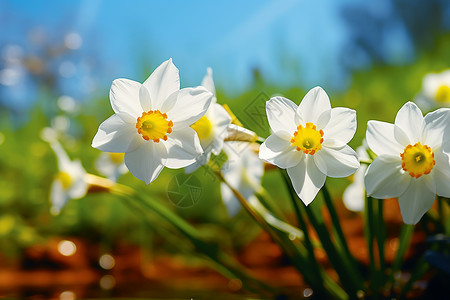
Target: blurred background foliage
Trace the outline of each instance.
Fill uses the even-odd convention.
[[[88,173],[98,174],[94,164],[101,152],[89,146],[100,123],[112,114],[107,93],[110,84],[101,79],[111,70],[95,42],[67,28],[62,30],[23,22],[22,29],[27,35],[13,37],[3,31],[0,43],[1,57],[0,68],[0,266],[20,263],[28,249],[35,245],[44,245],[53,237],[75,237],[109,251],[122,244],[137,245],[153,253],[181,253],[184,239],[155,217],[150,227],[118,197],[100,193],[90,194],[81,199],[70,201],[57,217],[49,213],[49,188],[57,172],[56,158],[50,147],[40,136],[43,127],[54,127],[59,133],[59,140],[72,159],[80,159]],[[392,122],[398,109],[407,101],[414,99],[421,89],[423,76],[431,72],[439,72],[450,67],[450,2],[442,0],[418,1],[385,0],[381,1],[345,1],[340,6],[339,15],[349,35],[341,49],[324,49],[338,54],[341,74],[348,77],[347,84],[337,87],[329,82],[334,78],[322,77],[333,107],[345,106],[357,110],[358,130],[350,144],[354,149],[362,143],[368,119]],[[165,169],[156,181],[148,186],[127,173],[117,181],[146,193],[201,229],[204,234],[231,251],[238,250],[253,240],[260,230],[243,212],[230,221],[220,197],[219,181],[206,169],[201,168],[194,174],[201,183],[201,197],[197,204],[188,208],[178,208],[167,198],[167,187],[171,178],[182,171]],[[244,90],[235,91],[224,88],[226,79],[216,80],[217,96],[219,103],[228,105],[244,125],[264,137],[270,135],[263,104],[273,95],[282,95],[299,103],[311,86],[300,83],[290,84],[274,80],[257,65],[247,70],[252,78]],[[262,184],[285,211],[291,210],[284,189],[280,191],[281,178],[278,172],[267,171]],[[142,83],[160,61],[150,55],[142,59],[138,56],[134,57],[139,70],[135,75]],[[302,69],[300,59],[291,53],[281,54],[273,60],[280,60],[280,74],[284,67],[300,70],[299,77],[308,78],[308,71]],[[348,183],[349,179],[327,179],[331,184],[331,192],[338,201]],[[13,10],[7,17],[1,19],[2,29],[18,22]]]

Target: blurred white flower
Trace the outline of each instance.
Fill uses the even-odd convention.
[[[76,199],[84,197],[87,192],[88,184],[86,180],[86,173],[79,160],[71,161],[62,147],[58,142],[52,141],[50,144],[57,157],[58,167],[59,170],[52,184],[50,197],[51,205],[51,213],[57,215],[70,199]]]
[[[422,109],[427,110],[442,107],[450,107],[450,68],[440,73],[430,73],[425,75],[423,79],[422,86],[422,90],[420,94],[416,97],[415,101]]]
[[[215,88],[212,75],[212,69],[208,68],[205,76],[202,82],[202,86],[212,93],[214,94],[210,105],[204,116],[190,126],[197,132],[197,133],[204,152],[194,163],[186,168],[186,173],[190,173],[195,171],[201,166],[208,162],[212,153],[215,155],[219,155],[223,147],[224,141],[227,134],[227,128],[231,121],[231,117],[221,104],[217,103]]]
[[[257,154],[252,150],[249,143],[245,142],[227,142],[224,148],[224,152],[228,155],[228,160],[222,168],[222,173],[229,184],[243,195],[243,197],[249,201],[255,197],[254,193],[262,191],[261,181],[264,171],[264,163],[259,159]],[[221,190],[222,198],[227,209],[229,216],[235,216],[239,211],[241,206],[238,200],[231,190],[225,183],[221,183]]]
[[[373,152],[379,156],[368,167],[365,177],[365,184],[368,195],[381,199],[398,197],[401,213],[405,224],[416,224],[431,207],[436,195],[450,197],[450,133],[450,109],[442,108],[427,114],[424,118],[419,108],[413,102],[408,102],[398,111],[394,124],[376,121],[369,121],[366,136],[368,145]]]
[[[114,153],[102,152],[96,161],[95,164],[96,169],[103,175],[105,175],[109,179],[115,183],[119,177],[124,174],[128,172],[127,168],[124,161],[124,153]]]
[[[364,210],[365,196],[366,193],[364,183],[364,177],[367,167],[365,164],[361,164],[359,168],[353,175],[353,181],[346,189],[343,194],[343,202],[347,209],[357,212],[361,212]],[[360,161],[371,161],[367,153],[368,148],[367,143],[364,139],[363,144],[356,149]]]
[[[281,97],[273,97],[266,104],[266,110],[269,124],[273,132],[260,147],[259,157],[264,160],[281,168],[286,169],[295,190],[301,200],[307,205],[312,202],[323,185],[327,176],[334,177],[346,177],[352,174],[358,169],[359,165],[357,154],[347,144],[353,136],[356,130],[356,111],[346,108],[331,108],[328,96],[322,88],[316,87],[309,91],[298,107],[292,100]]]
[[[125,153],[125,163],[132,174],[148,184],[155,180],[164,167],[176,169],[185,167],[193,163],[199,155],[203,153],[197,133],[189,126],[197,121],[204,115],[210,104],[213,95],[203,87],[189,88],[180,89],[178,70],[170,59],[160,65],[143,84],[127,79],[118,79],[113,82],[110,93],[111,105],[115,114],[102,123],[92,142],[93,147],[106,152]]]
[[[66,95],[61,95],[57,100],[57,104],[60,109],[68,113],[73,113],[78,109],[76,101],[71,97]]]

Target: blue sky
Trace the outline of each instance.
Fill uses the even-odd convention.
[[[340,16],[341,6],[353,0],[337,1],[297,1],[293,0],[269,1],[153,1],[84,0],[80,1],[0,1],[0,11],[11,17],[12,22],[39,26],[50,33],[63,31],[77,32],[83,37],[83,46],[95,49],[106,71],[103,79],[107,86],[114,78],[123,77],[141,81],[145,80],[142,66],[151,62],[152,69],[171,56],[180,71],[182,86],[199,85],[207,67],[213,67],[216,84],[232,94],[241,91],[251,83],[253,68],[258,68],[269,82],[289,86],[295,84],[308,88],[319,85],[332,89],[344,89],[347,82],[339,67],[339,53],[348,36]],[[6,32],[0,33],[0,40],[20,43],[24,33],[10,27]]]

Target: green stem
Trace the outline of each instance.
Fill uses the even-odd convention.
[[[217,245],[206,242],[202,240],[199,233],[194,227],[165,207],[152,199],[149,202],[148,199],[143,197],[147,193],[137,193],[133,190],[124,186],[118,185],[114,187],[113,192],[126,198],[130,202],[136,203],[141,206],[141,210],[145,211],[147,210],[152,211],[162,219],[169,222],[173,226],[179,230],[183,235],[191,241],[197,251],[209,258],[216,266],[219,271],[225,276],[231,278],[240,278],[244,288],[254,292],[261,292],[273,294],[275,293],[274,289],[264,284],[258,280],[248,275],[243,271],[241,266],[230,256],[219,249]]]
[[[380,276],[381,286],[384,286],[384,280],[386,267],[385,266],[384,249],[386,237],[385,224],[383,218],[383,200],[377,199],[378,204],[377,211],[377,219],[375,231],[378,249],[379,256],[379,260]]]
[[[357,283],[354,282],[352,274],[351,274],[343,261],[331,239],[327,228],[320,212],[310,207],[306,207],[302,202],[302,206],[307,215],[319,238],[323,247],[327,254],[328,258],[330,262],[333,266],[336,271],[345,290],[349,294],[350,298],[356,298],[356,294],[358,289]],[[292,190],[290,179],[286,171],[285,173],[284,178],[288,190]],[[298,201],[295,193],[295,201]]]
[[[275,229],[274,230],[251,208],[242,194],[231,186],[220,172],[216,172],[216,173],[220,180],[228,186],[244,208],[255,221],[262,227],[290,258],[295,266],[302,274],[306,282],[310,284],[318,295],[320,297],[324,296],[323,286],[326,282],[325,288],[327,292],[337,299],[347,299],[348,297],[346,293],[336,284],[330,279],[323,280],[324,276],[318,276],[318,272],[311,272],[314,268],[307,256],[305,250],[299,244],[298,246],[294,245],[284,232],[281,232]]]
[[[375,261],[374,248],[373,243],[374,235],[373,204],[373,199],[370,197],[366,197],[365,200],[364,212],[365,216],[365,224],[364,231],[368,247],[369,257],[370,279],[370,287],[372,294],[377,295],[379,286],[378,277],[379,279],[378,273],[375,267]]]
[[[331,197],[325,183],[322,189],[322,193],[332,221],[333,231],[335,234],[335,239],[340,249],[344,251],[345,260],[348,265],[351,273],[358,285],[356,286],[360,289],[363,289],[363,285],[362,276],[357,265],[356,261],[350,251],[339,221],[339,218],[335,208]]]
[[[393,265],[392,264],[390,279],[392,286],[394,286],[395,280],[395,276],[396,274],[400,269],[401,268],[404,256],[409,245],[414,231],[414,225],[403,224],[403,225],[400,232],[399,241],[399,246],[397,250]]]
[[[321,278],[322,276],[320,269],[321,268],[315,257],[314,253],[314,249],[309,235],[307,225],[303,217],[298,204],[298,198],[291,187],[289,176],[285,170],[280,169],[287,189],[290,196],[291,202],[294,208],[295,213],[297,218],[298,226],[300,228],[303,230],[305,242],[305,246],[307,250],[309,255],[309,259],[310,259],[313,266],[312,271],[317,273],[317,276]]]
[[[307,208],[304,204],[304,208],[309,219],[314,228],[317,233],[323,247],[327,254],[328,258],[339,276],[339,277],[344,288],[348,293],[351,298],[355,298],[358,290],[359,289],[358,284],[354,279],[354,277],[349,270],[342,256],[338,251],[336,247],[331,239],[326,225],[320,211],[320,207],[314,204]]]

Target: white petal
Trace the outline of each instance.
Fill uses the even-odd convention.
[[[56,141],[53,141],[50,145],[55,153],[57,158],[59,171],[60,170],[64,172],[70,172],[72,165],[72,163],[70,159],[65,151],[62,147],[60,143]]]
[[[365,195],[364,178],[364,174],[367,168],[367,165],[361,165],[360,167],[354,175],[354,182],[349,185],[346,189],[343,194],[343,202],[347,209],[359,212],[363,211],[365,202]]]
[[[352,148],[346,145],[340,149],[335,149],[324,147],[313,155],[315,162],[320,171],[330,177],[346,177],[354,173],[358,169],[360,165],[357,154]]]
[[[160,110],[162,113],[166,113],[168,112],[176,105],[178,97],[180,90],[178,90],[176,91],[170,95],[168,97],[162,104],[160,108]]]
[[[223,148],[224,139],[228,133],[228,127],[231,122],[231,117],[225,109],[220,105],[214,102],[210,108],[213,112],[211,121],[213,124],[213,137],[214,135],[213,142],[211,152],[217,156]]]
[[[117,79],[113,81],[110,91],[110,99],[111,105],[115,113],[127,113],[135,118],[139,117],[142,113],[142,109],[139,100],[139,91],[142,84],[132,80],[126,79]]]
[[[303,99],[300,104],[297,110],[303,117],[303,122],[311,122],[316,124],[320,117],[322,113],[326,111],[331,109],[331,105],[328,96],[324,90],[320,87],[315,87],[308,92]]]
[[[411,102],[408,102],[399,110],[395,119],[395,126],[400,128],[407,135],[409,139],[409,144],[414,144],[419,141],[420,141],[424,124],[424,119],[422,113],[415,103]],[[397,135],[396,131],[395,133],[396,137]]]
[[[194,163],[199,156],[203,153],[197,134],[192,128],[188,127],[176,130],[175,130],[168,136],[168,140],[164,142],[167,150],[167,159],[164,164],[168,168],[176,169],[185,167]]]
[[[214,83],[213,78],[212,69],[208,67],[207,69],[207,73],[206,74],[202,81],[201,86],[205,87],[208,91],[209,91],[215,96],[216,96],[216,92]]]
[[[243,173],[244,175],[243,169],[243,165],[240,157],[234,156],[230,156],[227,161],[222,167],[221,170],[226,180],[233,188],[238,189],[239,189],[240,186],[242,181]]]
[[[173,93],[179,90],[180,88],[179,71],[172,62],[172,59],[169,59],[156,68],[150,76],[143,84],[148,89],[152,103],[152,109],[160,109],[164,101]]]
[[[139,99],[142,110],[143,111],[147,112],[152,109],[152,106],[150,94],[148,90],[145,85],[141,85],[140,89],[139,90]]]
[[[239,200],[236,197],[231,190],[225,183],[221,183],[221,190],[222,200],[224,203],[227,210],[229,217],[233,217],[240,211],[241,207]]]
[[[272,97],[266,104],[266,111],[269,124],[273,132],[285,131],[293,135],[297,128],[295,118],[297,107],[295,103],[288,99],[283,97]]]
[[[72,167],[71,176],[74,181],[67,192],[70,198],[75,199],[81,198],[85,196],[87,192],[88,185],[85,179],[86,172],[82,166],[81,162],[78,160],[76,160],[72,162]]]
[[[110,153],[104,152],[102,152],[96,160],[95,162],[95,166],[99,173],[105,176],[109,179],[115,182],[118,178],[123,173],[119,171],[119,166],[121,165],[118,165],[112,162],[110,155]],[[129,170],[125,168],[125,169],[124,173]]]
[[[246,178],[251,182],[253,187],[255,191],[259,192],[261,188],[261,180],[264,173],[264,163],[251,149],[247,148],[242,154],[242,159],[246,174]]]
[[[299,197],[304,203],[306,205],[310,204],[314,199],[320,189],[325,184],[326,175],[321,172],[320,171],[315,164],[313,159],[306,157],[305,160],[298,164],[297,166],[287,169],[287,172],[290,178],[295,191]]]
[[[407,145],[403,146],[399,144],[395,138],[394,133],[394,125],[389,123],[377,121],[369,121],[367,125],[366,138],[369,147],[375,154],[380,155],[386,154],[389,155],[398,155],[400,158],[400,154],[404,151],[404,149]]]
[[[160,143],[156,143],[152,141],[148,141],[144,143],[134,151],[125,153],[125,157],[124,160],[126,165],[129,170],[134,176],[148,184],[155,180],[164,167],[165,157],[166,155],[165,148],[160,141]]]
[[[256,133],[247,129],[234,124],[229,124],[227,128],[227,132],[224,138],[225,140],[230,141],[244,141],[251,142],[256,141],[257,137]]]
[[[371,160],[367,152],[368,148],[368,147],[367,143],[365,139],[363,139],[362,145],[357,148],[356,151],[358,155],[360,161],[367,161]]]
[[[204,165],[207,164],[210,159],[211,153],[204,153],[196,157],[196,159],[195,162],[185,167],[185,172],[186,174],[190,174],[194,172],[199,168]]]
[[[51,188],[50,198],[51,204],[51,213],[55,215],[59,214],[61,210],[66,204],[68,202],[69,198],[62,185],[60,181],[56,180],[52,183]]]
[[[304,157],[304,153],[295,149],[295,147],[292,147],[290,142],[285,140],[281,138],[276,134],[271,134],[260,147],[259,154],[259,158],[277,166],[284,169],[288,168],[293,167],[299,163]]]
[[[313,124],[317,125],[318,130],[319,129],[322,129],[326,127],[327,127],[329,121],[330,121],[332,109],[328,109],[330,110],[323,111],[320,115],[316,122]]]
[[[435,159],[436,163],[430,174],[436,187],[436,194],[443,197],[450,198],[450,157],[448,154],[442,153],[435,153]]]
[[[118,114],[114,114],[100,125],[92,143],[92,147],[96,148],[102,151],[109,152],[123,153],[133,151],[139,147],[144,141],[132,124],[126,123],[120,118]]]
[[[173,129],[185,127],[189,126],[194,123],[203,116],[209,107],[212,99],[212,94],[203,87],[199,87],[193,88],[185,88],[179,91],[176,104],[167,112],[168,118],[173,121],[174,124]]]
[[[399,198],[399,202],[401,214],[403,219],[404,223],[413,225],[418,223],[421,218],[431,207],[433,203],[435,198],[435,194],[427,188],[424,182],[422,177],[413,180],[408,188]]]
[[[324,134],[324,144],[326,145],[327,140],[331,140],[340,141],[343,145],[348,143],[353,137],[356,131],[357,124],[356,121],[356,111],[351,109],[338,107],[331,109],[331,115],[330,119],[325,128],[323,128]]]
[[[365,177],[365,184],[368,195],[377,198],[383,199],[397,197],[401,195],[408,187],[412,178],[409,174],[403,171],[401,165],[401,159],[393,156],[386,156],[378,156],[368,167]]]
[[[450,109],[446,108],[442,108],[427,114],[424,119],[425,124],[423,133],[424,139],[424,143],[432,148],[434,152],[444,144],[448,143],[450,140],[450,133],[449,135],[450,127]]]

